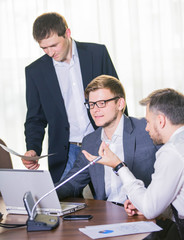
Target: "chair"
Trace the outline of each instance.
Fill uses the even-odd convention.
[[[12,169],[13,167],[10,154],[7,152],[0,146],[0,168],[8,168]],[[0,144],[5,145],[6,147],[6,145],[3,140],[0,139]],[[0,198],[1,196],[1,191],[0,193]]]
[[[12,169],[13,167],[11,157],[9,153],[7,152],[0,146],[0,168],[8,168]],[[0,139],[0,144],[5,145],[6,147],[6,145],[3,140]]]

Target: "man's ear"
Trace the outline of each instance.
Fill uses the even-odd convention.
[[[65,36],[68,38],[72,37],[71,36],[71,31],[68,27],[65,32]]]
[[[119,105],[118,104],[118,108],[121,112],[125,107],[126,103],[125,104],[125,99],[124,98],[120,98],[118,101]]]
[[[158,122],[160,127],[163,128],[165,127],[166,123],[167,120],[165,115],[163,114],[159,114],[157,117]]]

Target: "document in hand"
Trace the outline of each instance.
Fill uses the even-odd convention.
[[[13,150],[2,144],[0,144],[0,148],[1,147],[6,151],[12,154],[22,158],[26,160],[30,160],[35,161],[39,159],[47,157],[53,155],[55,155],[55,153],[47,154],[49,155],[37,156],[33,157],[22,155],[18,153]]]
[[[149,221],[140,221],[136,222],[121,223],[115,224],[99,225],[91,226],[87,226],[84,228],[79,228],[80,231],[85,234],[89,237],[93,239],[97,239],[101,238],[110,237],[120,236],[133,234],[144,233],[154,232],[162,230],[162,228],[161,228],[153,222]]]

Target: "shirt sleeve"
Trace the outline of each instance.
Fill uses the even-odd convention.
[[[147,219],[151,219],[156,217],[162,213],[176,197],[182,186],[182,181],[183,163],[180,155],[176,152],[174,148],[163,148],[161,151],[157,152],[157,159],[155,163],[155,171],[152,176],[152,180],[148,188],[145,188],[144,183],[140,180],[136,179],[132,173],[131,173],[127,167],[121,168],[118,172],[121,179],[123,183],[124,189],[130,200],[137,209],[142,212]]]

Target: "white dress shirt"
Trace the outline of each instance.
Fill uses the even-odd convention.
[[[105,173],[104,179],[105,183],[105,188],[107,200],[110,201],[121,203],[125,203],[124,202],[126,199],[126,195],[124,191],[123,192],[123,187],[121,179],[113,172],[111,167],[105,166],[104,165]],[[102,129],[101,140],[110,145],[109,146],[109,147],[113,153],[114,152],[122,161],[124,161],[124,157],[123,140],[123,135],[124,119],[124,115],[122,115],[122,116],[119,123],[117,128],[113,135],[111,140],[108,139],[104,131],[104,129]]]
[[[140,180],[137,180],[129,170],[127,167],[121,167],[118,173],[124,185],[124,189],[133,205],[146,216],[149,220],[158,216],[172,203],[175,208],[177,209],[179,217],[183,219],[184,217],[184,126],[176,130],[168,142],[161,147],[156,154],[156,160],[154,165],[155,171],[152,176],[152,180],[150,184],[147,189],[144,187],[144,183]]]
[[[64,62],[58,62],[53,59],[53,63],[55,68],[60,87],[64,101],[67,114],[70,127],[70,131],[69,142],[82,142],[83,137],[90,133],[94,130],[88,116],[86,108],[84,104],[85,100],[84,95],[84,91],[80,66],[79,59],[76,46],[76,44],[72,39],[72,57],[70,63]]]

